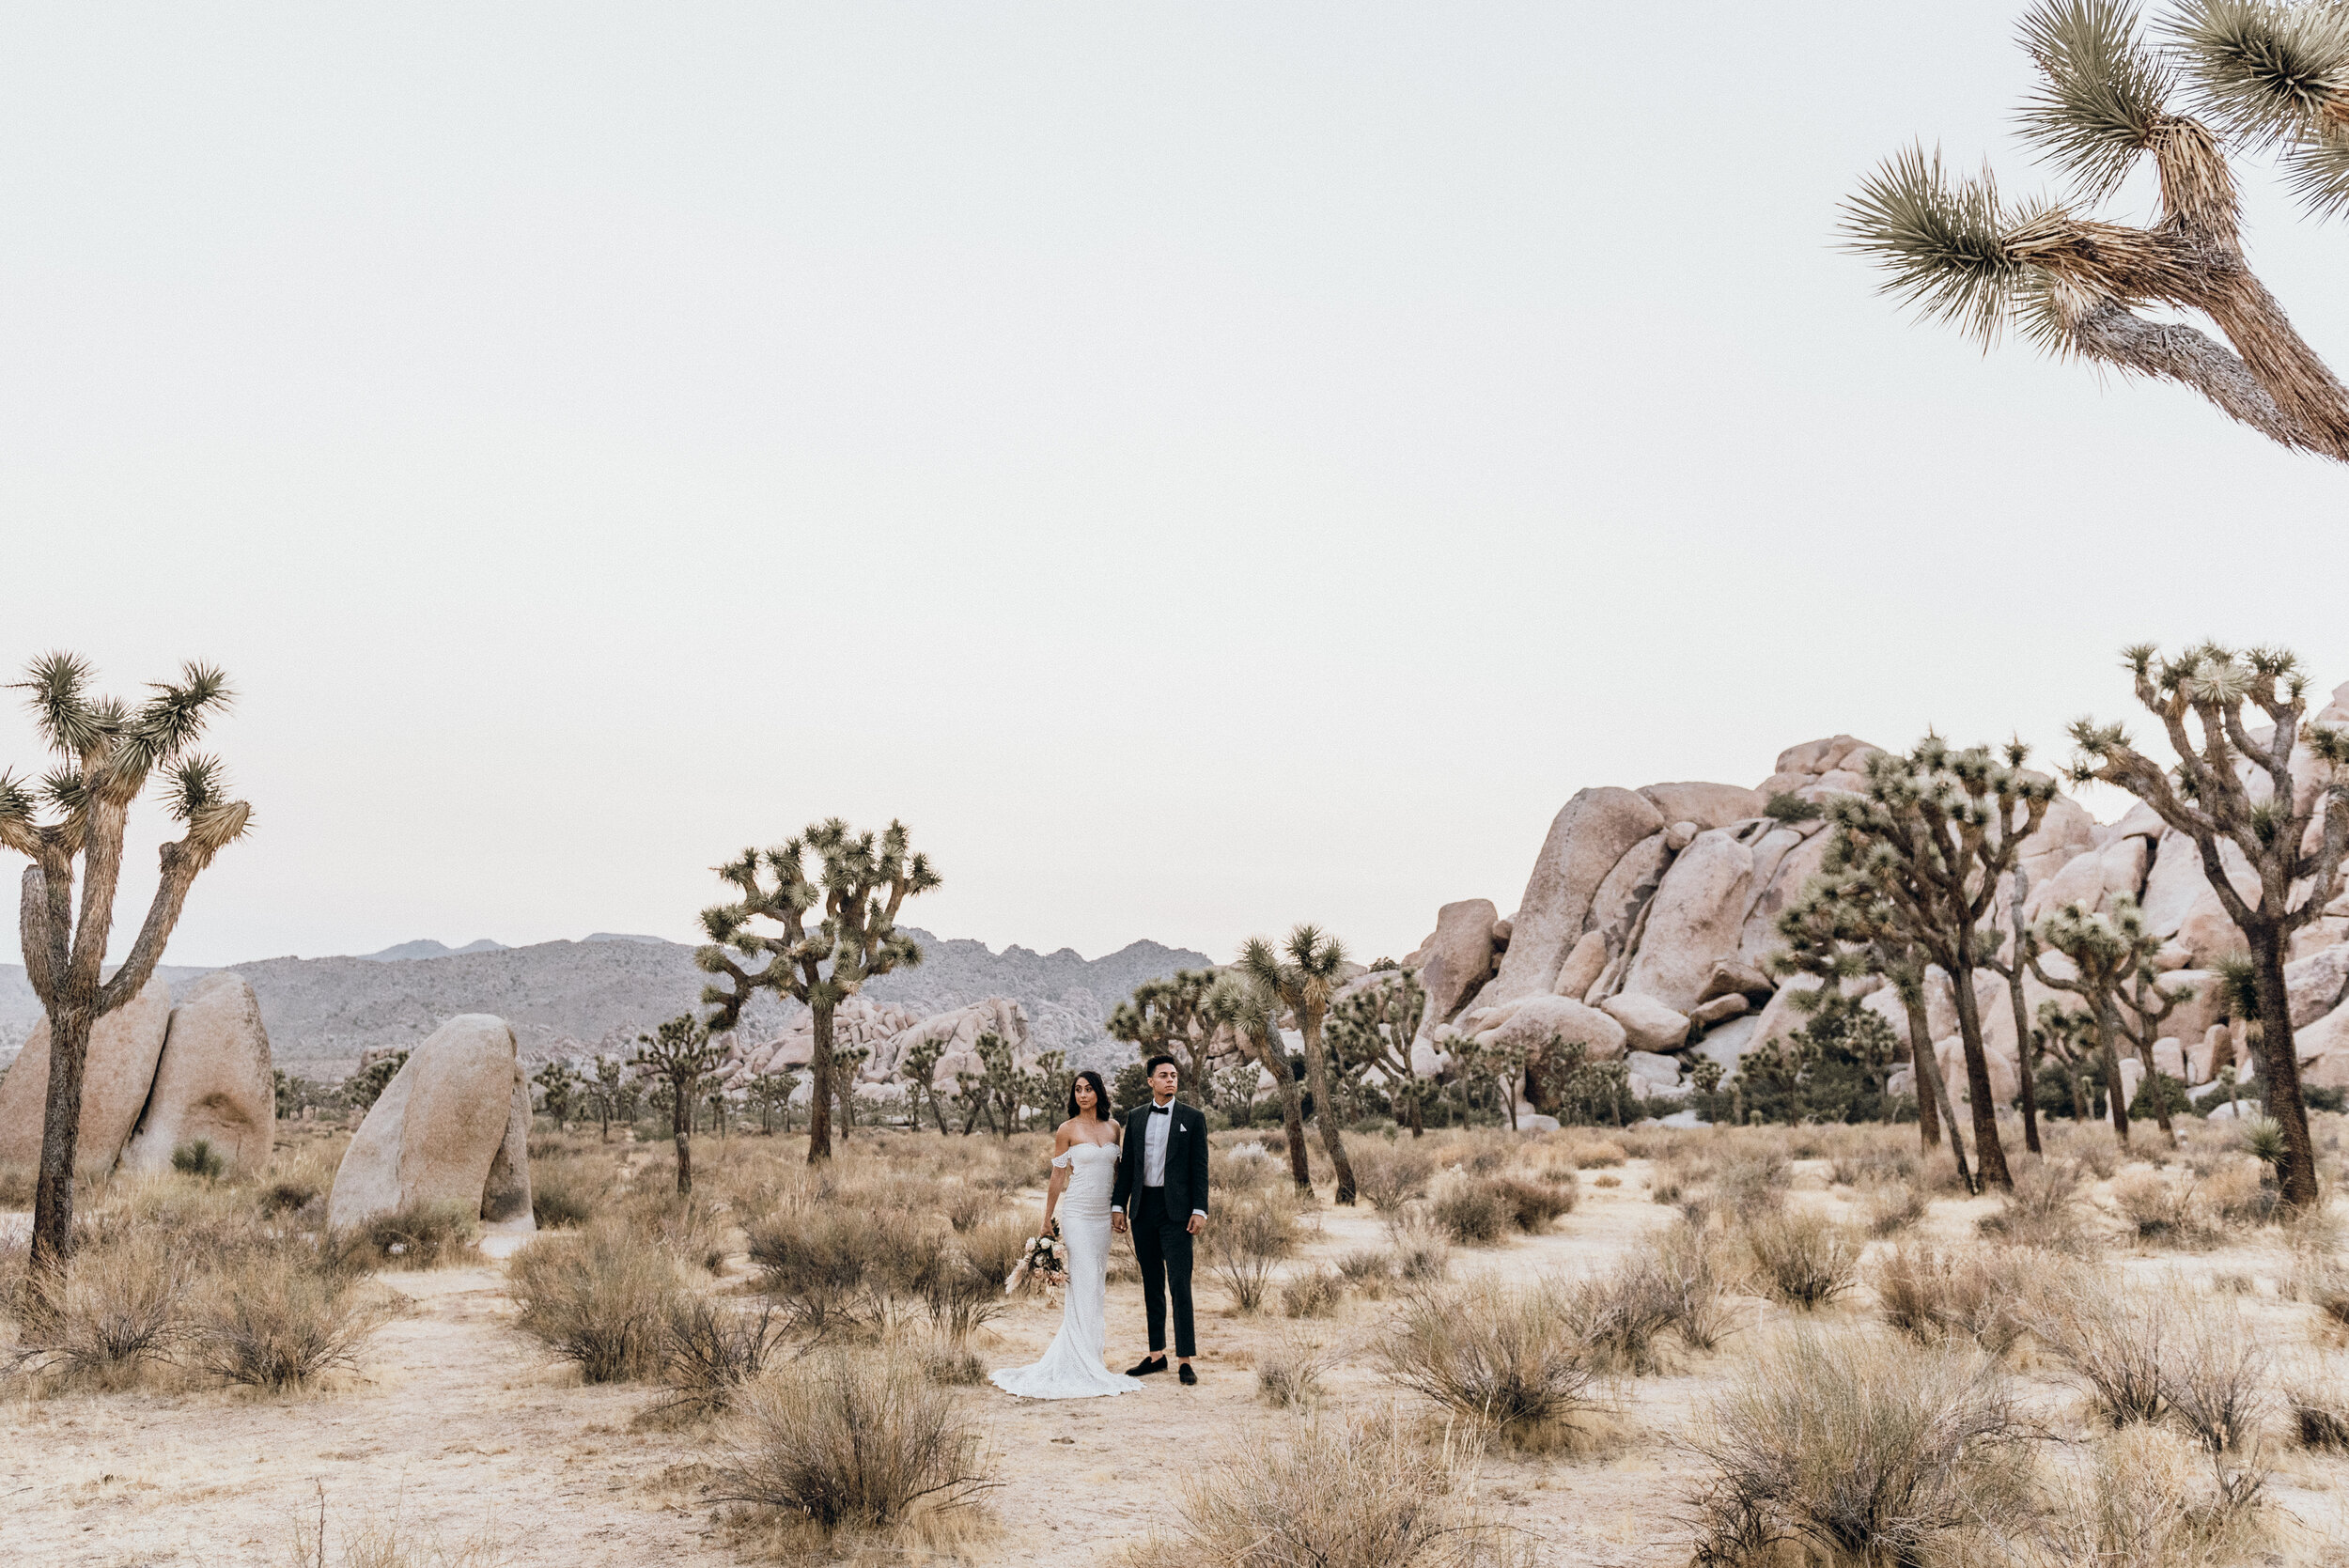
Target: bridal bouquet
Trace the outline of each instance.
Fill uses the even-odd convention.
[[[1033,1281],[1048,1289],[1065,1284],[1067,1277],[1066,1269],[1066,1245],[1051,1229],[1046,1234],[1027,1238],[1021,1255],[1005,1282],[1005,1295],[1017,1293],[1023,1284]]]

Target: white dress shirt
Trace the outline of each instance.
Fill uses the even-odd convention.
[[[1155,1108],[1146,1119],[1140,1184],[1143,1188],[1161,1188],[1165,1187],[1166,1155],[1174,1119],[1173,1101],[1162,1110]],[[1205,1211],[1194,1207],[1191,1214],[1204,1217]]]

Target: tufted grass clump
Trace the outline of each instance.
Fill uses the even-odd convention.
[[[606,1220],[575,1234],[548,1236],[526,1244],[509,1259],[507,1291],[521,1308],[516,1327],[540,1340],[558,1358],[577,1364],[585,1382],[607,1383],[655,1376],[662,1370],[669,1315],[682,1295],[674,1261],[665,1251],[625,1223]]]
[[[207,1180],[216,1180],[226,1173],[226,1161],[208,1140],[199,1138],[174,1147],[170,1158],[172,1169],[182,1174]]]
[[[1699,1563],[1767,1561],[1774,1543],[1792,1542],[1809,1549],[1809,1560],[1858,1564],[1975,1560],[1968,1548],[1999,1521],[2024,1514],[2030,1496],[2026,1434],[2006,1378],[1992,1359],[1969,1349],[1916,1347],[1864,1329],[1830,1330],[1805,1325],[1771,1344],[1710,1405],[1690,1442],[1714,1472],[1698,1500]]]
[[[412,1203],[364,1223],[358,1227],[381,1267],[397,1270],[425,1270],[480,1261],[474,1245],[479,1234],[478,1217],[460,1203]]]
[[[398,1311],[397,1304],[364,1283],[331,1256],[295,1247],[253,1256],[210,1276],[195,1294],[190,1323],[191,1362],[232,1384],[280,1391],[307,1386],[328,1371],[355,1368],[363,1343]]]
[[[2046,1278],[2055,1261],[2050,1255],[2027,1249],[1946,1249],[1921,1243],[1903,1243],[1875,1266],[1873,1281],[1887,1324],[1921,1343],[1968,1340],[1992,1356],[2004,1356],[2024,1333],[2022,1305],[2034,1280]]]
[[[1325,1376],[1343,1358],[1320,1337],[1299,1327],[1289,1330],[1257,1354],[1254,1370],[1259,1397],[1275,1407],[1310,1405],[1320,1396]]]
[[[1859,1281],[1859,1250],[1844,1228],[1816,1214],[1767,1214],[1749,1222],[1743,1229],[1756,1281],[1771,1298],[1806,1312],[1815,1311],[1849,1293]]]
[[[144,1374],[168,1362],[190,1334],[187,1294],[195,1278],[192,1261],[157,1232],[131,1232],[81,1247],[69,1260],[61,1287],[53,1283],[38,1300],[28,1298],[20,1318],[22,1331],[18,1345],[0,1361],[0,1372],[37,1373],[59,1384],[85,1384],[113,1390],[133,1386]]]

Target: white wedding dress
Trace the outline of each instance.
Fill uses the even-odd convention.
[[[1042,1359],[1033,1365],[993,1372],[993,1384],[1018,1397],[1047,1400],[1076,1399],[1139,1391],[1139,1380],[1110,1371],[1104,1366],[1106,1269],[1111,1234],[1111,1197],[1120,1155],[1118,1145],[1080,1142],[1051,1162],[1070,1173],[1055,1215],[1066,1245],[1068,1280],[1062,1327]]]

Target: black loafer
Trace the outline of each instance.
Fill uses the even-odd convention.
[[[1168,1368],[1167,1358],[1162,1355],[1156,1358],[1146,1358],[1128,1370],[1126,1375],[1137,1377],[1165,1372]]]
[[[1198,1379],[1190,1362],[1182,1362],[1179,1368],[1179,1382],[1186,1386],[1197,1385]]]

